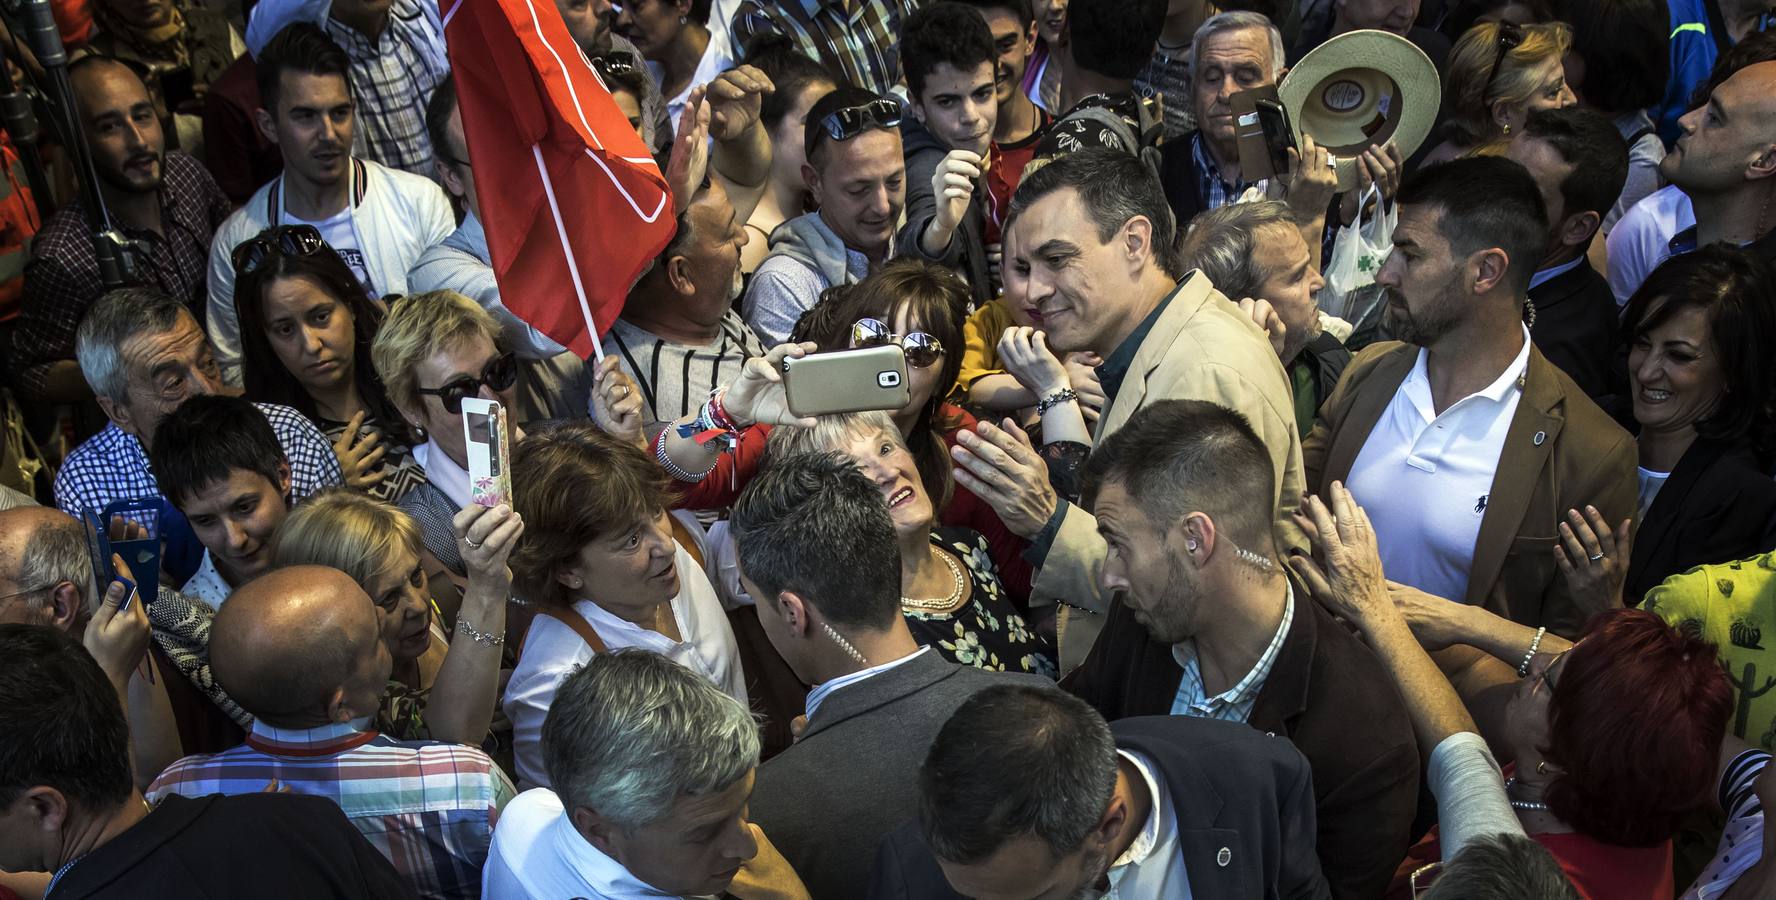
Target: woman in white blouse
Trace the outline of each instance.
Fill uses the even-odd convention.
[[[543,723],[561,680],[595,654],[634,646],[654,651],[706,677],[737,701],[748,702],[736,641],[716,593],[698,561],[677,541],[668,511],[668,480],[662,469],[639,448],[604,432],[589,421],[567,422],[530,434],[515,447],[511,468],[515,507],[527,525],[511,560],[519,592],[538,608],[506,691],[504,709],[513,726],[517,774],[523,787],[550,786],[539,746]]]

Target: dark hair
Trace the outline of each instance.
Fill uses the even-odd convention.
[[[831,114],[842,109],[866,105],[885,98],[869,90],[848,85],[841,85],[824,95],[811,106],[806,119],[804,130],[804,140],[805,156],[810,165],[820,166],[816,154],[833,140],[822,126],[822,120]],[[894,130],[880,125],[865,130]]]
[[[353,321],[354,383],[367,411],[388,438],[402,444],[410,443],[404,419],[391,401],[372,360],[373,343],[385,317],[383,308],[370,300],[354,274],[331,247],[325,247],[318,252],[304,256],[274,252],[267,255],[261,267],[238,278],[233,296],[239,327],[244,396],[253,401],[290,406],[312,420],[320,419],[313,397],[280,362],[266,334],[265,293],[281,279],[301,277],[313,282],[346,309]],[[266,237],[274,228],[260,233]]]
[[[1125,151],[1096,147],[1065,154],[1025,175],[1014,194],[1008,218],[1015,217],[1048,194],[1069,188],[1077,190],[1090,217],[1097,226],[1097,240],[1108,243],[1131,218],[1144,215],[1153,224],[1152,248],[1160,269],[1175,279],[1185,274],[1176,242],[1177,224],[1157,175],[1137,157]]]
[[[1494,155],[1459,159],[1423,168],[1407,177],[1396,198],[1400,205],[1421,205],[1438,209],[1442,215],[1439,231],[1449,242],[1454,256],[1464,256],[1488,248],[1501,248],[1508,256],[1508,277],[1514,293],[1523,295],[1546,247],[1548,232],[1547,212],[1538,187],[1526,168],[1514,161]]]
[[[0,629],[0,725],[0,808],[9,807],[27,790],[41,786],[53,788],[86,811],[100,811],[128,801],[133,787],[128,724],[120,700],[108,677],[80,642],[54,627],[5,623]]]
[[[586,544],[614,530],[640,524],[668,509],[672,501],[671,480],[653,458],[638,448],[612,436],[587,419],[552,422],[529,432],[513,449],[510,470],[513,487],[512,509],[528,523],[510,557],[515,582],[528,600],[539,605],[562,609],[573,604],[555,575],[571,563]]]
[[[1685,817],[1708,802],[1714,784],[1719,747],[1734,705],[1733,690],[1717,656],[1717,648],[1664,623],[1656,614],[1640,609],[1616,609],[1593,616],[1561,668],[1549,701],[1547,762],[1560,770],[1545,788],[1545,800],[1553,814],[1579,832],[1606,843],[1632,847],[1651,846],[1670,839]]]
[[[1477,837],[1446,862],[1440,875],[1423,897],[1427,900],[1578,900],[1579,896],[1559,863],[1548,849],[1532,838],[1519,834],[1498,833]]]
[[[749,45],[743,64],[755,66],[771,79],[775,89],[761,99],[760,121],[769,131],[774,132],[797,99],[810,86],[820,84],[840,85],[846,80],[836,76],[820,63],[799,50],[787,36],[774,32],[761,32]]]
[[[1752,65],[1776,60],[1776,31],[1757,31],[1746,35],[1743,39],[1721,53],[1717,59],[1706,82],[1699,86],[1692,95],[1688,108],[1694,109],[1705,105],[1713,91],[1739,71]]]
[[[903,22],[901,34],[901,67],[913,99],[921,103],[926,80],[940,64],[948,64],[960,72],[970,71],[982,65],[995,66],[997,55],[992,35],[983,17],[976,11],[958,3],[939,1],[916,11]]]
[[[1144,406],[1093,451],[1080,475],[1081,494],[1089,507],[1105,483],[1121,485],[1155,527],[1168,528],[1193,511],[1206,512],[1220,530],[1243,547],[1270,556],[1276,477],[1263,441],[1240,412],[1203,400],[1166,400]]]
[[[1599,111],[1576,106],[1566,108],[1534,111],[1527,118],[1523,134],[1549,143],[1573,169],[1559,184],[1565,215],[1589,211],[1607,214],[1620,196],[1628,174],[1629,148],[1614,124]]]
[[[1613,117],[1659,106],[1664,95],[1669,69],[1668,6],[1655,0],[1556,0],[1558,18],[1573,27],[1573,51],[1584,61],[1583,95],[1586,104]]]
[[[1117,752],[1113,735],[1102,716],[1080,699],[1053,688],[1005,684],[982,689],[957,708],[934,739],[919,776],[919,821],[926,843],[938,858],[965,865],[985,860],[1013,838],[1034,834],[1059,858],[1075,851],[1099,822],[1113,796],[1117,777]]]
[[[321,27],[310,22],[295,22],[280,30],[253,59],[257,86],[262,106],[275,117],[279,98],[282,74],[286,71],[314,75],[336,75],[345,81],[348,95],[354,96],[349,57]]]
[[[962,5],[984,11],[998,9],[1006,10],[1014,15],[1021,26],[1026,28],[1035,22],[1034,9],[1031,0],[954,0]]]
[[[1624,334],[1629,346],[1685,308],[1704,309],[1726,388],[1716,409],[1695,425],[1700,437],[1720,442],[1749,441],[1765,469],[1776,455],[1776,366],[1771,363],[1770,348],[1776,341],[1776,272],[1764,261],[1738,248],[1719,243],[1668,259],[1652,271],[1628,301],[1623,318]]]
[[[953,270],[917,259],[905,258],[893,261],[855,285],[834,287],[823,293],[818,303],[799,318],[789,339],[794,342],[813,341],[823,352],[849,348],[852,325],[861,318],[876,318],[893,327],[903,311],[911,326],[936,338],[944,349],[943,363],[933,393],[906,440],[934,509],[941,513],[951,496],[951,471],[947,449],[941,435],[959,425],[956,416],[946,410],[946,402],[960,374],[969,288]]]
[[[448,123],[458,104],[458,97],[453,75],[447,75],[438,84],[425,107],[426,126],[429,139],[436,155],[448,164],[469,163],[467,147],[455,148],[450,146]]]
[[[850,459],[839,454],[805,452],[773,460],[748,485],[733,508],[731,519],[742,573],[764,593],[755,599],[776,608],[779,593],[791,590],[818,608],[824,618],[838,625],[883,631],[899,619],[900,557],[894,526],[878,489]]]
[[[234,470],[242,470],[263,476],[274,485],[279,483],[280,465],[286,461],[285,453],[264,413],[246,399],[224,395],[206,395],[189,398],[166,416],[156,430],[150,453],[150,462],[159,491],[176,507],[183,508],[185,502],[200,491],[228,479]]]
[[[643,106],[647,96],[647,81],[648,77],[641,61],[637,60],[632,63],[616,54],[607,53],[590,56],[590,61],[599,76],[604,79],[611,90],[622,90],[632,95],[636,100],[638,107]],[[613,69],[611,63],[619,61],[626,63]]]
[[[1168,6],[1167,0],[1074,0],[1068,5],[1065,25],[1068,45],[1074,62],[1085,70],[1113,79],[1133,79],[1139,75],[1152,57],[1162,29]]]
[[[1449,6],[1436,29],[1454,43],[1486,14],[1513,5],[1525,5],[1530,9],[1529,23],[1543,23],[1551,20],[1555,17],[1546,0],[1461,0]]]

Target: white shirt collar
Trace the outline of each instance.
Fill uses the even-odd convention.
[[[549,837],[554,845],[556,858],[564,865],[575,871],[593,891],[592,896],[604,900],[629,900],[633,898],[662,898],[680,896],[663,892],[631,875],[626,868],[591,844],[576,830],[565,808],[549,829]]]
[[[1451,404],[1450,409],[1469,398],[1478,397],[1497,403],[1504,403],[1514,391],[1520,390],[1522,381],[1526,376],[1528,361],[1532,344],[1528,326],[1522,326],[1522,344],[1518,353],[1511,363],[1491,384],[1455,404]],[[1413,368],[1400,387],[1402,391],[1415,388],[1414,394],[1422,392],[1425,409],[1430,409],[1430,387],[1428,375],[1428,350],[1421,347]]]
[[[1150,767],[1139,757],[1120,748],[1117,753],[1120,758],[1127,761],[1137,769],[1149,792],[1151,802],[1148,817],[1141,831],[1130,845],[1111,865],[1111,877],[1116,878],[1116,870],[1146,861],[1160,841],[1162,834],[1162,803],[1165,798]]]
[[[814,687],[807,696],[805,708],[805,715],[808,720],[812,720],[820,703],[829,695],[840,688],[854,684],[902,665],[929,651],[929,646],[923,646],[914,653],[886,663],[847,674],[827,681]]]
[[[451,502],[459,508],[468,506],[471,502],[468,473],[431,439],[413,450],[413,456],[425,472],[427,481],[444,493]]]
[[[1533,275],[1528,289],[1532,290],[1546,282],[1569,272],[1575,268],[1581,263],[1586,261],[1586,256],[1582,254],[1565,263],[1546,269],[1538,270]]]

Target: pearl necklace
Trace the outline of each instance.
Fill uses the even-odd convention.
[[[904,609],[920,611],[941,611],[948,610],[956,605],[961,598],[966,582],[960,567],[951,556],[932,546],[931,553],[945,563],[952,574],[953,584],[952,592],[946,598],[916,599],[902,596],[900,601]]]
[[[1522,801],[1509,798],[1509,790],[1518,783],[1517,777],[1513,776],[1506,780],[1505,785],[1509,804],[1516,809],[1530,811],[1549,811],[1549,807],[1545,802],[1537,801]]]

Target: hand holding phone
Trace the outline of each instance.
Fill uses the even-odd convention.
[[[464,398],[461,404],[470,487],[471,503],[490,508],[503,504],[510,505],[512,492],[508,463],[509,457],[508,436],[503,405],[497,401],[480,398]]]
[[[905,352],[899,345],[888,345],[813,354],[784,360],[784,379],[789,410],[797,416],[813,416],[874,410],[899,410],[910,402]]]

